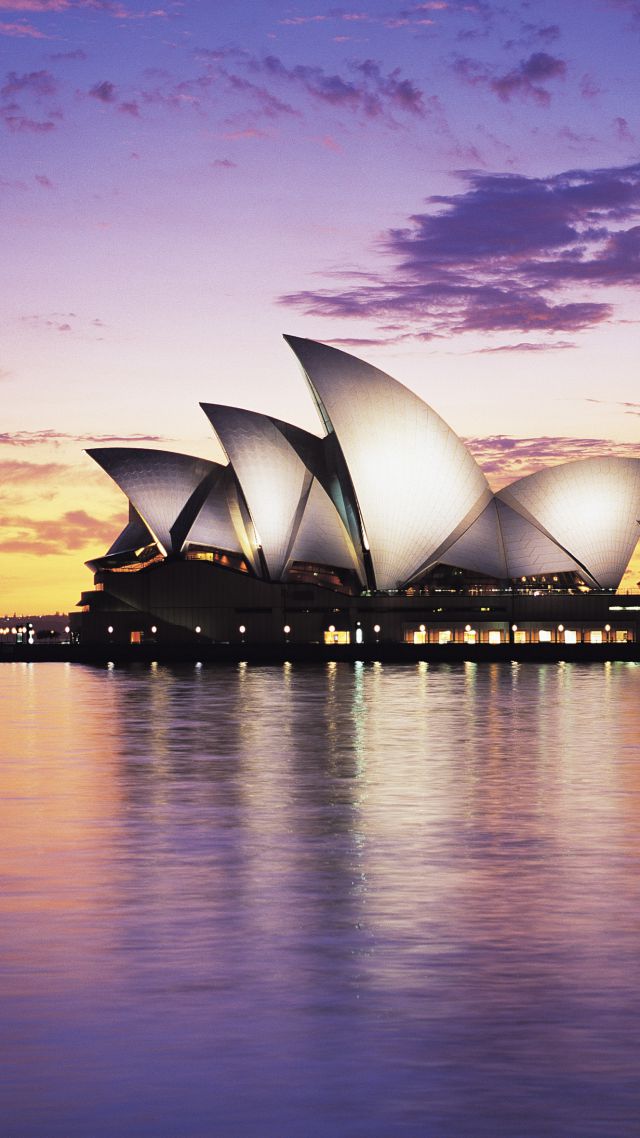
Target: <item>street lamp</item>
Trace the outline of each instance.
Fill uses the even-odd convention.
[[[564,631],[564,626],[560,623],[557,628],[557,632],[561,638]]]
[[[376,638],[376,642],[378,642],[379,634],[381,630],[381,628],[379,624],[375,624],[377,625],[374,625],[374,631]]]
[[[113,627],[114,626],[109,625],[107,629],[107,631],[110,636],[112,635],[114,630]]]
[[[285,637],[285,641],[288,642],[288,637],[291,631],[291,627],[287,624],[285,624],[283,629]]]
[[[196,634],[200,634],[201,630],[201,628],[199,625],[195,627],[195,630]]]
[[[151,625],[151,632],[154,636],[157,632],[157,628],[154,624],[152,627]]]
[[[611,626],[608,624],[605,625],[606,641],[607,645],[610,641],[610,636]]]

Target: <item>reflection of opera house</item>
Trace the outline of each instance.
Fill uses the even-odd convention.
[[[544,469],[493,494],[476,460],[438,414],[399,382],[349,354],[308,340],[289,338],[317,406],[322,434],[317,436],[269,416],[222,405],[202,405],[229,460],[227,465],[159,450],[114,447],[89,451],[129,499],[130,521],[105,555],[89,564],[95,572],[95,590],[83,594],[73,627],[83,643],[187,643],[371,643],[375,640],[434,644],[526,642],[617,643],[637,638],[638,597],[614,595],[640,535],[640,459],[593,457]]]

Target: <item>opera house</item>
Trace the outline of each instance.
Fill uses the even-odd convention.
[[[311,340],[285,337],[300,364],[318,412],[318,435],[269,416],[231,406],[201,404],[229,462],[225,464],[160,450],[110,446],[88,452],[129,498],[129,522],[104,555],[88,563],[96,575],[93,590],[83,593],[72,624],[76,638],[84,643],[337,644],[384,642],[443,645],[459,643],[621,643],[638,639],[640,598],[615,594],[640,536],[640,459],[601,457],[568,462],[525,477],[494,493],[470,451],[435,411],[398,381],[350,354]]]

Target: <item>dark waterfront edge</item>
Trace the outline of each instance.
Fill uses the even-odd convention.
[[[595,663],[610,661],[640,662],[640,643],[568,645],[564,644],[484,645],[449,644],[440,646],[382,642],[369,645],[322,645],[318,644],[254,645],[229,644],[160,646],[156,644],[92,646],[70,644],[48,645],[1,645],[0,662],[53,662],[86,664],[131,663],[209,663],[233,665],[244,661],[255,664],[349,662],[387,662],[411,664],[421,661],[436,663],[480,662],[485,663],[512,661],[524,663],[560,662]]]

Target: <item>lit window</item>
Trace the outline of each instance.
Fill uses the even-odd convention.
[[[488,635],[488,640],[489,644],[495,645],[501,643],[501,634],[499,630],[489,630]]]
[[[628,630],[616,630],[615,635],[615,639],[616,643],[627,643],[631,638],[629,634]]]
[[[131,631],[130,636],[130,644],[140,644],[142,641],[142,635],[141,631]]]
[[[544,643],[551,642],[552,637],[551,630],[541,629],[539,631],[539,642]]]
[[[452,639],[452,632],[449,630],[439,630],[438,635],[438,643],[441,645],[450,643]]]
[[[525,644],[527,640],[527,634],[525,630],[519,629],[514,632],[514,644]]]
[[[601,644],[603,641],[603,635],[601,630],[590,630],[590,642],[593,644]]]
[[[477,639],[477,631],[474,629],[467,628],[469,629],[465,629],[464,636],[464,643],[469,644],[475,644]]]
[[[564,635],[564,642],[567,644],[577,644],[577,632],[574,630],[565,630]]]
[[[328,645],[331,644],[350,644],[350,632],[343,630],[335,630],[334,628],[324,632],[324,643]]]

